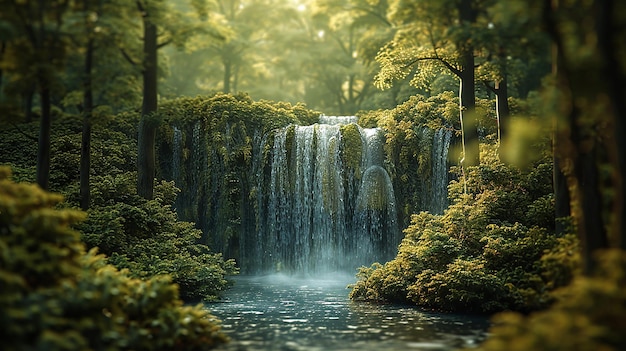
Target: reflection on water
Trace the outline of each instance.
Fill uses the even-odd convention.
[[[237,277],[233,288],[228,291],[223,302],[207,304],[211,312],[222,320],[223,329],[233,340],[219,349],[224,350],[440,350],[448,350],[460,347],[470,347],[484,338],[488,323],[486,318],[469,316],[432,313],[409,307],[389,305],[376,305],[352,302],[348,299],[346,285],[354,280],[345,276],[322,280],[309,280],[277,275],[258,277]]]

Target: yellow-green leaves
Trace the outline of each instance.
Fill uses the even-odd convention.
[[[3,166],[0,170],[0,338],[4,349],[76,350],[81,349],[119,350],[124,349],[178,350],[207,349],[225,340],[212,316],[201,306],[183,306],[178,294],[178,287],[172,284],[169,276],[163,276],[142,280],[130,277],[127,271],[120,271],[107,264],[103,255],[98,255],[95,249],[86,253],[79,234],[70,227],[85,216],[81,212],[53,208],[62,200],[60,196],[44,192],[35,185],[14,183],[9,180],[10,172]]]

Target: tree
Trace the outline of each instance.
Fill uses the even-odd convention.
[[[199,84],[210,90],[232,93],[239,91],[262,91],[270,88],[266,84],[270,62],[278,53],[273,45],[276,40],[269,34],[274,28],[290,22],[291,14],[286,12],[289,8],[286,1],[270,2],[266,0],[243,1],[237,0],[219,0],[215,9],[215,15],[223,25],[224,40],[211,42],[200,51],[204,54],[203,67],[199,68],[205,72],[205,78]],[[289,36],[288,31],[281,34]]]
[[[479,151],[477,125],[475,110],[475,56],[474,39],[480,29],[476,27],[476,21],[480,10],[484,10],[481,1],[469,0],[454,1],[450,0],[441,1],[427,0],[413,1],[397,0],[391,3],[388,16],[398,29],[393,39],[378,53],[377,60],[382,67],[376,78],[377,85],[382,88],[389,88],[394,80],[405,78],[412,72],[417,72],[412,82],[415,86],[422,86],[431,76],[445,72],[455,75],[460,81],[460,101],[461,113],[460,118],[463,143],[463,157],[461,161],[463,166],[477,165],[479,161]]]
[[[589,2],[580,1],[561,3],[557,1],[542,2],[546,27],[554,42],[558,68],[556,75],[553,105],[558,124],[557,137],[561,142],[556,150],[562,162],[561,166],[566,176],[571,198],[571,212],[574,219],[581,244],[585,273],[591,273],[596,265],[595,255],[598,250],[611,247],[626,249],[626,226],[623,221],[626,210],[624,203],[626,196],[626,142],[624,138],[626,127],[624,120],[626,113],[626,62],[623,53],[626,48],[626,30],[622,25],[626,17],[626,7],[623,2],[598,0]]]
[[[318,0],[315,5],[312,23],[316,30],[308,40],[311,50],[310,58],[305,62],[310,82],[307,92],[307,102],[318,108],[330,109],[336,113],[350,115],[362,110],[362,104],[375,93],[372,82],[375,71],[373,62],[375,54],[384,43],[391,39],[392,31],[391,23],[385,17],[388,6],[386,1],[370,2],[362,0],[329,1]]]
[[[143,87],[143,96],[138,138],[138,194],[149,200],[153,197],[154,181],[156,166],[156,156],[155,152],[156,132],[157,127],[155,119],[156,117],[158,93],[157,90],[157,71],[158,67],[157,56],[158,42],[157,25],[151,14],[153,10],[148,10],[142,1],[137,1],[136,3],[142,18],[143,28],[143,63],[142,67]]]
[[[133,25],[128,20],[128,5],[118,0],[75,0],[65,17],[64,33],[69,37],[72,44],[68,49],[68,58],[64,67],[63,84],[67,92],[61,101],[66,113],[79,112],[83,119],[83,126],[81,142],[80,171],[80,205],[83,210],[89,208],[90,198],[91,144],[92,126],[116,112],[137,106],[138,100],[138,92],[141,88],[136,81],[137,72],[131,70],[124,64],[122,55],[119,54],[119,47],[124,47],[121,32],[133,32]]]
[[[8,43],[11,49],[10,54],[5,52],[5,62],[10,62],[8,71],[22,76],[28,89],[35,83],[39,96],[41,109],[37,159],[37,182],[43,189],[47,189],[49,184],[50,160],[51,98],[54,85],[58,82],[57,74],[63,63],[67,47],[67,39],[62,32],[63,18],[70,5],[70,0],[33,1],[2,0],[0,5],[3,9],[0,19],[11,24],[14,29],[18,34]]]
[[[80,205],[83,210],[88,210],[90,202],[90,179],[91,147],[91,135],[92,121],[91,121],[94,104],[93,97],[92,77],[93,73],[93,58],[95,49],[94,28],[94,19],[91,12],[91,3],[87,0],[83,4],[83,8],[85,16],[85,26],[87,38],[83,84],[83,109],[83,126],[81,140],[80,175]],[[95,12],[96,17],[101,11],[102,1],[96,6],[100,7]]]
[[[156,164],[156,154],[155,147],[158,122],[157,110],[158,104],[158,50],[170,43],[182,48],[192,35],[206,34],[205,27],[201,26],[200,20],[206,19],[206,1],[192,1],[191,4],[197,15],[196,17],[184,16],[182,12],[172,7],[170,3],[162,0],[138,0],[134,3],[140,16],[143,29],[142,43],[141,68],[143,83],[142,105],[138,136],[138,193],[146,199],[151,199],[153,195]],[[134,66],[139,64],[126,52],[122,52]],[[195,20],[189,21],[190,18]]]
[[[548,38],[542,30],[541,15],[534,9],[529,9],[527,4],[515,3],[508,1],[492,1],[487,4],[487,10],[482,12],[477,24],[485,30],[480,30],[480,37],[476,38],[477,49],[484,53],[477,68],[477,79],[483,82],[487,89],[495,95],[496,103],[496,113],[498,125],[498,140],[500,141],[508,136],[511,112],[509,107],[508,98],[515,95],[516,90],[518,97],[526,97],[526,91],[519,91],[523,82],[534,80],[536,85],[548,72],[550,58],[548,54],[549,42]],[[544,70],[537,74],[531,71],[532,66],[544,61]]]

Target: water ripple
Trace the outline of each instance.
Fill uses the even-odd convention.
[[[433,313],[405,306],[377,305],[351,302],[347,297],[348,291],[344,288],[350,281],[305,280],[299,279],[275,279],[271,277],[237,277],[235,286],[227,293],[223,302],[207,304],[212,313],[223,321],[222,328],[233,341],[223,346],[218,350],[331,350],[335,351],[350,350],[368,351],[373,350],[450,350],[455,348],[472,346],[484,338],[488,323],[487,318]]]

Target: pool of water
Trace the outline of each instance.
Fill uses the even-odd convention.
[[[231,342],[218,349],[223,350],[427,350],[449,350],[462,347],[471,347],[484,339],[489,323],[486,317],[435,313],[407,306],[371,304],[349,301],[346,286],[355,279],[348,276],[335,276],[322,279],[307,279],[278,275],[253,277],[236,277],[234,286],[225,295],[223,301],[206,305],[222,322],[223,331],[231,338]]]

